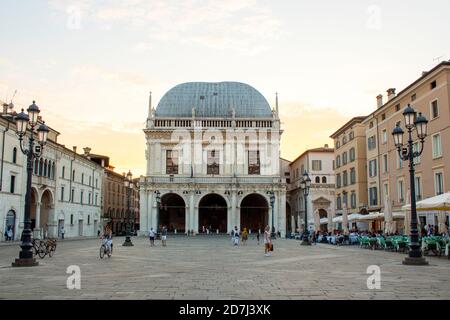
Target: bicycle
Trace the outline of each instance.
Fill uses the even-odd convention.
[[[100,258],[103,259],[106,254],[109,257],[107,258],[111,257],[112,253],[112,242],[110,246],[107,245],[108,239],[103,239],[103,242],[100,248]]]
[[[56,250],[57,240],[55,239],[49,239],[45,241],[46,254],[50,255],[48,256],[51,257],[52,257]]]
[[[46,253],[46,249],[44,244],[43,241],[37,239],[33,239],[32,242],[32,248],[33,254],[39,256],[41,259],[45,257]]]

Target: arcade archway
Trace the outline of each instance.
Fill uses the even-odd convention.
[[[173,193],[169,193],[162,196],[161,201],[161,206],[159,211],[158,228],[159,229],[164,226],[166,226],[169,232],[174,232],[175,228],[179,232],[185,232],[185,216],[186,206],[184,201],[182,197],[177,194]]]
[[[227,232],[227,203],[223,197],[217,194],[208,194],[203,197],[200,201],[199,206],[199,232],[203,232],[203,227],[208,228],[214,232],[218,229],[220,233]]]
[[[256,193],[252,193],[243,198],[240,207],[240,211],[241,229],[246,228],[255,232],[259,230],[264,233],[264,229],[268,224],[268,212],[269,208],[267,200],[261,195]]]

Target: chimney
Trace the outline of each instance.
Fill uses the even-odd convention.
[[[376,97],[377,101],[377,108],[379,108],[383,105],[383,101],[381,100],[383,100],[383,96],[380,94]]]
[[[84,149],[83,147],[84,153],[85,156],[89,156],[91,149],[92,148],[86,147]]]
[[[422,77],[426,75],[428,72],[429,71],[423,71],[422,73]]]
[[[329,148],[329,146],[330,145],[326,144],[325,143],[324,148]]]
[[[394,88],[389,88],[387,91],[388,97],[388,101],[389,101],[395,97],[396,95],[395,93],[396,89]]]
[[[76,154],[77,150],[77,146],[73,146],[73,152],[75,152]]]

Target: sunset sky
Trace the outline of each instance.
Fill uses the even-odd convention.
[[[275,92],[279,92],[280,109],[284,132],[282,139],[282,156],[291,160],[306,149],[332,143],[328,136],[351,117],[368,114],[375,109],[377,95],[392,87],[399,91],[442,60],[450,60],[450,41],[448,41],[450,2],[446,0],[420,1],[349,0],[345,1],[260,0],[154,0],[112,0],[106,1],[32,0],[26,1],[0,0],[0,100],[9,101],[17,88],[15,99],[16,110],[36,100],[46,123],[62,133],[59,141],[67,146],[91,147],[93,153],[109,155],[118,172],[132,170],[135,175],[143,174],[145,165],[143,128],[147,113],[148,92],[152,91],[155,106],[164,93],[179,83],[194,81],[237,81],[247,83],[259,90],[273,107],[275,100]]]

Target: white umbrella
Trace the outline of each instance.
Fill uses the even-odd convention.
[[[450,211],[450,192],[448,192],[443,194],[425,199],[417,202],[416,207],[417,211]],[[407,199],[408,203],[401,208],[406,210],[406,209],[410,210],[409,191]]]
[[[319,231],[320,229],[320,221],[319,210],[316,209],[314,212],[314,219],[315,231]]]
[[[331,211],[329,212],[328,213],[328,227],[327,225],[328,229],[328,232],[333,232],[334,225],[333,224],[333,215]]]
[[[348,213],[347,206],[344,202],[343,208],[342,221],[343,226],[343,230],[344,234],[348,234]]]
[[[395,232],[394,227],[393,218],[392,207],[390,199],[388,195],[385,196],[384,207],[384,211],[385,227],[385,231],[384,229],[385,234],[391,234]]]
[[[448,230],[447,229],[446,223],[447,213],[444,211],[440,211],[438,214],[438,232],[442,234],[443,233],[447,234]]]

